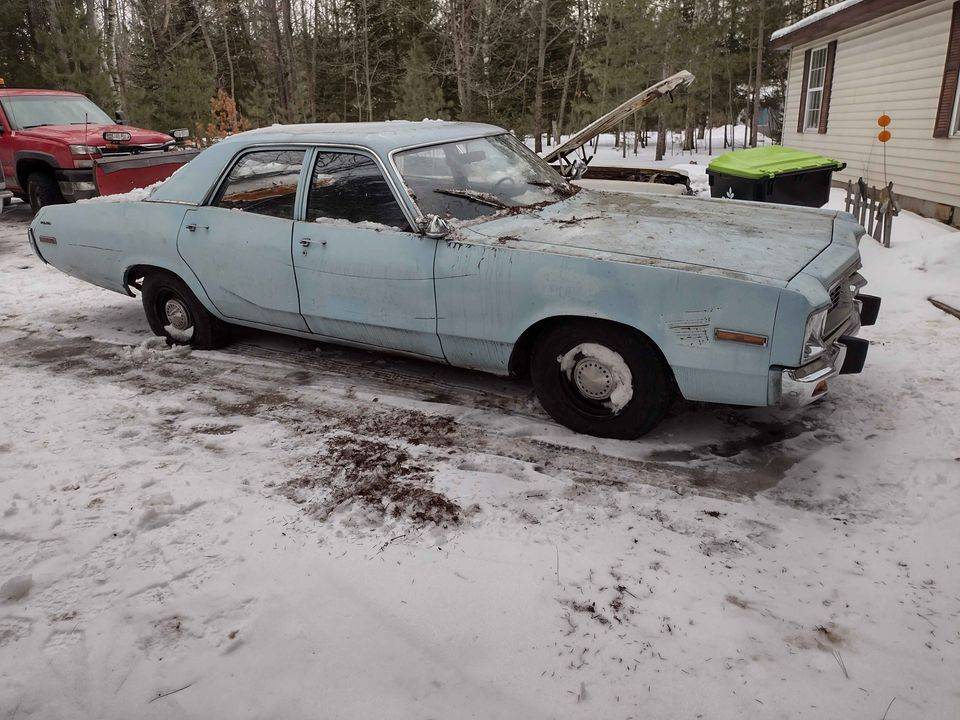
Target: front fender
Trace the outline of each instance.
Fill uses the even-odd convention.
[[[657,345],[672,368],[683,396],[691,400],[766,405],[770,348],[718,341],[713,336],[717,328],[772,336],[780,288],[773,285],[665,266],[649,259],[635,262],[573,256],[513,247],[447,241],[437,247],[436,282],[439,333],[444,352],[450,363],[505,374],[514,345],[527,329],[550,317],[573,316],[604,319],[627,325],[644,333]]]

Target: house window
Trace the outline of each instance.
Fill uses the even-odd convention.
[[[951,127],[951,135],[956,136],[960,136],[960,81],[958,81],[958,86],[955,90],[953,117]]]
[[[804,131],[817,131],[819,127],[822,100],[825,82],[827,59],[827,46],[815,49],[811,52],[809,75],[805,107]]]

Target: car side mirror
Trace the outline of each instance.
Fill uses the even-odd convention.
[[[451,232],[451,228],[445,219],[435,214],[431,214],[423,217],[419,224],[421,233],[427,237],[438,239],[445,237]]]
[[[115,112],[115,122],[121,125],[125,123],[125,117],[123,112],[119,110]]]

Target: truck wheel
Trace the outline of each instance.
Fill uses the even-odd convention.
[[[531,376],[536,394],[545,411],[558,422],[578,432],[601,437],[634,439],[648,432],[661,420],[672,401],[675,387],[671,371],[654,345],[642,335],[603,321],[573,320],[548,330],[538,341],[531,358]]]
[[[169,344],[188,344],[196,349],[216,349],[229,343],[229,325],[209,313],[180,278],[166,272],[153,272],[144,277],[141,296],[146,316],[151,329],[156,335],[167,338]]]
[[[51,174],[43,172],[35,172],[29,175],[27,182],[27,195],[34,215],[44,206],[64,203],[63,197],[56,182]]]

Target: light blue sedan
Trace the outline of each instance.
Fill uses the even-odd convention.
[[[147,195],[42,208],[30,227],[30,241],[41,259],[80,279],[124,294],[140,293],[151,329],[171,342],[212,349],[228,342],[230,324],[406,354],[503,375],[529,376],[546,412],[573,430],[600,436],[634,438],[653,428],[677,393],[690,400],[745,405],[801,405],[823,395],[832,376],[862,370],[868,344],[854,335],[876,319],[880,299],[862,294],[858,242],[864,231],[845,213],[723,200],[594,192],[574,186],[502,128],[481,124],[389,122],[271,127],[235,135],[206,150]]]

